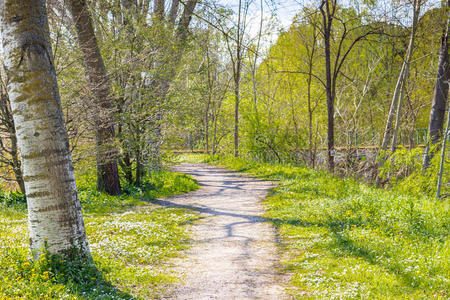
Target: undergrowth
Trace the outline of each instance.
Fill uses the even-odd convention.
[[[144,201],[186,192],[199,188],[197,182],[186,175],[173,173],[166,170],[155,172],[146,177],[143,185],[139,187],[123,185],[124,194],[119,196],[112,196],[95,191],[95,170],[85,165],[78,165],[76,171],[78,188],[84,214],[84,218],[93,261],[79,260],[65,260],[59,257],[43,254],[39,260],[32,260],[28,245],[28,233],[24,198],[19,195],[7,193],[0,194],[0,299],[108,299],[155,298],[160,297],[172,282],[178,280],[176,275],[170,272],[164,262],[169,258],[175,256],[186,247],[188,238],[186,225],[194,221],[196,217],[192,212],[176,208],[161,208]]]
[[[351,179],[341,179],[325,172],[279,164],[263,164],[241,159],[197,156],[195,162],[204,161],[225,166],[240,171],[244,171],[263,179],[275,181],[278,183],[264,203],[266,208],[266,218],[276,226],[281,241],[283,270],[291,275],[290,292],[295,298],[319,298],[412,299],[448,299],[450,288],[450,243],[448,239],[450,227],[449,201],[436,201],[431,197],[418,194],[402,193],[398,190],[384,190],[375,188]]]

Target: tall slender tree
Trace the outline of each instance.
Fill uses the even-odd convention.
[[[401,70],[398,77],[391,104],[387,119],[386,124],[384,135],[381,147],[382,150],[386,150],[389,142],[392,138],[391,148],[392,152],[395,150],[397,134],[400,116],[400,112],[402,100],[402,91],[409,76],[410,63],[413,51],[417,28],[419,20],[420,9],[423,2],[422,0],[413,0],[413,17],[410,36],[408,47],[406,53]],[[393,123],[395,115],[397,116],[395,126],[393,126]]]
[[[92,115],[94,120],[96,143],[97,175],[97,185],[99,190],[115,195],[121,193],[117,161],[117,152],[113,142],[115,137],[112,107],[110,96],[110,88],[105,66],[98,45],[87,4],[85,0],[69,0],[68,4],[74,23],[78,38],[79,45],[82,52],[85,64],[85,69],[90,88],[94,98],[94,102],[92,108]]]
[[[443,8],[447,11],[447,21],[444,28],[441,40],[440,53],[439,58],[437,75],[434,92],[433,100],[431,108],[428,128],[430,139],[427,144],[424,155],[423,167],[424,171],[428,167],[433,154],[430,150],[430,144],[434,144],[438,143],[442,134],[445,116],[445,112],[447,105],[449,89],[450,70],[449,61],[449,44],[450,16],[450,0],[448,0]]]
[[[228,53],[230,57],[232,68],[234,88],[234,101],[235,99],[234,108],[234,156],[239,157],[239,125],[240,115],[241,81],[244,56],[246,48],[244,44],[244,40],[247,27],[247,17],[251,1],[245,0],[238,0],[237,23],[231,28],[227,28],[224,23],[224,20],[218,18],[218,28],[224,36]]]
[[[88,255],[89,251],[74,175],[67,134],[61,110],[60,99],[49,36],[49,32],[45,0],[0,0],[0,26],[5,68],[9,80],[7,84],[22,162],[27,200],[31,247],[36,257],[45,248],[52,253],[65,253],[75,247]]]
[[[326,75],[326,92],[327,104],[328,120],[327,124],[328,128],[327,133],[327,158],[329,171],[334,171],[334,104],[336,92],[336,80],[333,80],[332,72],[330,43],[333,23],[337,7],[337,1],[331,1],[327,0],[321,2],[320,9],[323,18],[322,27],[322,32],[324,40],[325,69]]]
[[[320,13],[322,17],[322,22],[320,30],[323,38],[323,42],[325,63],[325,85],[328,117],[327,124],[327,158],[328,168],[330,172],[334,171],[335,164],[334,160],[335,144],[335,122],[334,118],[337,81],[342,73],[342,68],[350,53],[360,41],[364,40],[367,36],[380,33],[380,25],[376,23],[370,23],[366,25],[360,23],[352,25],[355,20],[361,20],[365,17],[361,14],[356,18],[349,18],[338,16],[339,6],[337,0],[321,0],[319,7]],[[332,53],[332,43],[336,45],[333,49],[335,53]],[[334,30],[335,27],[340,30]],[[358,34],[354,35],[355,31]],[[339,28],[335,25],[339,25]]]

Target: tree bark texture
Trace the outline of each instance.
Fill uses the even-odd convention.
[[[402,101],[403,95],[403,90],[406,86],[409,76],[410,63],[414,49],[414,43],[418,24],[420,12],[421,4],[421,0],[414,0],[413,3],[413,21],[410,38],[408,46],[406,55],[404,61],[404,68],[402,76],[400,81],[400,85],[398,91],[396,90],[394,94],[397,95],[397,99],[396,120],[395,125],[393,129],[391,127],[392,133],[391,152],[394,152],[396,148],[396,142],[401,116]],[[388,130],[385,136],[385,140],[383,142],[387,142],[390,136],[390,132]],[[388,121],[387,126],[392,126]]]
[[[7,156],[11,156],[1,161],[4,162],[12,168],[15,176],[15,180],[19,187],[21,193],[25,195],[25,187],[23,179],[23,174],[21,164],[19,157],[19,153],[18,148],[15,127],[11,109],[10,102],[6,88],[6,84],[2,78],[0,89],[0,114],[1,124],[3,128],[2,133],[5,134],[5,137],[0,137],[0,143],[1,145],[0,150],[2,153],[2,159],[5,154]],[[2,140],[5,139],[5,142]]]
[[[179,0],[172,0],[172,1],[169,14],[168,17],[169,22],[173,25],[174,25],[178,14],[179,6]]]
[[[441,40],[440,52],[437,75],[432,103],[428,128],[430,139],[425,150],[423,165],[423,169],[427,168],[434,154],[430,152],[430,143],[434,144],[438,143],[442,135],[449,90],[449,85],[448,81],[450,78],[449,55],[448,38],[450,26],[450,19],[448,11],[447,14],[447,20]],[[450,0],[447,3],[446,9],[450,8]]]
[[[63,119],[51,48],[45,2],[44,0],[0,0],[0,24],[5,68],[9,80],[7,85],[16,129],[18,145],[20,149],[28,207],[28,216],[31,248],[36,258],[44,248],[53,253],[66,253],[75,247],[88,255],[89,251],[75,181],[67,134]]]
[[[387,119],[382,143],[381,150],[386,150],[392,135],[396,136],[397,127],[393,128],[393,123],[396,111],[396,110],[401,108],[401,103],[400,99],[401,93],[409,76],[409,66],[412,55],[414,48],[414,42],[419,18],[420,10],[420,0],[413,0],[413,21],[411,29],[411,33],[406,55],[405,56],[400,73],[398,77],[391,104]],[[397,111],[397,120],[400,116],[400,113],[401,112]],[[393,141],[391,149],[395,147],[395,141]],[[395,140],[396,137],[392,138]]]
[[[450,109],[448,110],[447,125],[444,134],[443,140],[442,142],[441,155],[439,168],[438,179],[437,187],[436,198],[438,201],[441,197],[441,196],[442,179],[444,171],[444,164],[446,157],[446,147],[450,132]]]
[[[334,172],[334,166],[335,168],[334,159],[334,108],[335,90],[333,87],[336,82],[332,80],[331,59],[331,51],[330,47],[331,31],[335,8],[336,3],[333,2],[330,8],[330,0],[322,1],[321,10],[323,21],[324,50],[325,58],[326,86],[327,110],[328,117],[327,126],[327,156],[328,168],[330,172]]]
[[[105,67],[103,62],[95,35],[90,14],[85,0],[69,0],[68,4],[74,23],[78,38],[80,48],[83,54],[86,74],[91,91],[95,99],[93,107],[93,116],[95,125],[97,172],[97,183],[98,189],[112,195],[120,194],[121,192],[117,162],[117,152],[114,143],[114,125],[112,113],[112,106],[110,98],[110,89]]]
[[[162,20],[164,16],[165,4],[165,0],[154,0],[154,14]]]

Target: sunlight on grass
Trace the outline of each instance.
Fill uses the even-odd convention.
[[[448,239],[450,224],[449,201],[438,202],[431,198],[419,195],[414,196],[401,194],[397,192],[373,188],[352,179],[341,179],[328,174],[303,168],[273,164],[261,164],[240,159],[214,157],[209,162],[222,165],[237,170],[244,170],[257,177],[278,182],[278,186],[272,190],[271,194],[265,201],[266,215],[276,227],[281,241],[283,270],[291,277],[289,293],[296,298],[350,298],[383,299],[396,298],[409,299],[413,298],[420,299],[431,298],[448,299],[450,287],[450,243]],[[205,156],[196,159],[206,161]]]
[[[186,225],[191,223],[197,218],[194,213],[176,208],[160,208],[142,200],[182,193],[197,189],[198,183],[188,176],[169,172],[165,170],[153,173],[145,179],[145,184],[141,187],[125,187],[123,196],[111,196],[95,191],[95,171],[89,168],[77,173],[77,181],[85,217],[86,228],[92,254],[95,265],[86,263],[80,266],[49,256],[43,256],[37,261],[31,260],[28,245],[28,234],[25,204],[18,201],[0,202],[0,299],[78,299],[82,298],[101,299],[158,298],[170,287],[171,283],[178,280],[178,274],[172,273],[166,263],[169,258],[179,255],[180,251],[186,248],[189,237]]]

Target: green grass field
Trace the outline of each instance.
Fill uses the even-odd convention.
[[[95,170],[88,168],[78,168],[77,177],[80,199],[82,203],[87,233],[93,258],[94,264],[74,265],[57,257],[43,255],[39,261],[31,260],[28,248],[28,233],[26,215],[26,207],[21,197],[6,193],[0,202],[0,299],[102,299],[157,298],[177,279],[177,274],[172,273],[165,262],[171,257],[177,256],[181,250],[187,248],[188,234],[188,225],[196,219],[195,213],[175,208],[159,208],[141,200],[147,200],[187,192],[198,188],[196,181],[185,175],[162,171],[154,173],[147,177],[144,187],[124,187],[125,193],[121,196],[109,196],[95,190]]]
[[[232,158],[213,158],[198,155],[181,157],[179,161],[204,161],[228,167],[232,169],[245,172],[263,179],[275,181],[278,185],[264,202],[266,213],[265,217],[276,226],[281,243],[282,269],[290,278],[289,293],[296,298],[379,299],[448,299],[450,295],[450,243],[449,239],[450,221],[449,201],[438,201],[422,195],[406,195],[393,191],[374,188],[351,179],[341,179],[323,172],[303,168],[273,164],[264,164]]]

